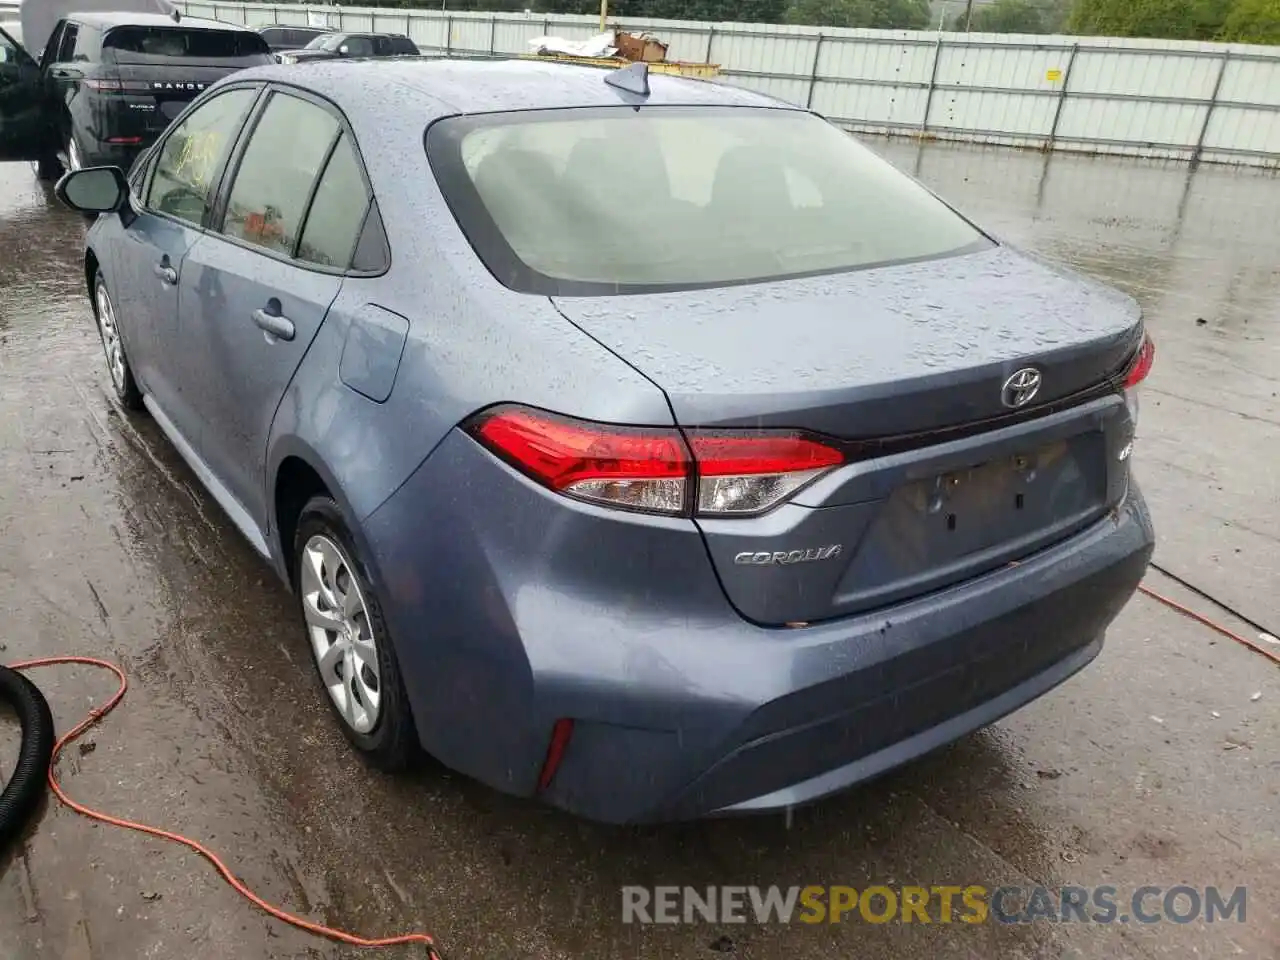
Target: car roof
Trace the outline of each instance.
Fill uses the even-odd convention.
[[[630,105],[633,100],[604,81],[610,69],[543,60],[517,59],[502,60],[482,59],[404,58],[389,60],[304,61],[298,64],[257,67],[234,74],[236,80],[260,79],[296,85],[327,97],[348,112],[380,113],[388,98],[388,87],[395,87],[397,103],[415,97],[430,114],[477,113],[600,106]],[[726,85],[650,72],[650,94],[644,102],[649,105],[762,106],[795,110],[799,108],[762,94]]]
[[[173,27],[202,30],[230,30],[252,32],[251,28],[238,24],[208,19],[183,16],[178,22],[166,15],[157,13],[127,12],[73,13],[66,18],[74,22],[104,29],[119,26]]]
[[[339,36],[362,36],[389,37],[403,39],[408,39],[408,35],[401,33],[394,33],[370,30],[345,30],[341,31],[327,30],[327,34]]]

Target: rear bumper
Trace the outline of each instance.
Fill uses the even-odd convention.
[[[114,166],[128,172],[137,156],[153,141],[155,137],[149,137],[143,142],[128,144],[117,144],[97,139],[87,131],[78,130],[75,134],[85,167]]]
[[[786,808],[847,788],[1000,718],[1060,683],[1097,656],[1106,627],[1129,599],[1149,564],[1154,536],[1145,504],[1135,487],[1115,515],[1028,559],[924,597],[873,612],[794,630],[757,628],[732,612],[690,521],[636,521],[551,496],[490,458],[465,436],[454,435],[363,525],[424,746],[446,764],[507,792],[533,795],[554,720],[573,718],[574,735],[544,799],[587,818],[616,822],[654,821]]]

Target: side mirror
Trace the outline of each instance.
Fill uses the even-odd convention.
[[[350,55],[350,47],[346,44],[342,44],[338,50],[339,54],[345,57]]]
[[[128,182],[123,171],[117,167],[94,167],[66,173],[55,186],[55,196],[68,207],[82,213],[105,213],[121,211],[127,203],[129,192]]]

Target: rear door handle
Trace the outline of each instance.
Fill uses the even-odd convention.
[[[154,274],[164,283],[168,285],[176,285],[178,281],[178,275],[176,270],[168,264],[166,260],[154,265],[153,270]]]
[[[288,318],[278,313],[269,313],[264,309],[254,310],[253,317],[255,324],[269,335],[280,340],[291,341],[295,338],[295,326]]]

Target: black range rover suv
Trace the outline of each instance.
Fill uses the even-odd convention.
[[[275,62],[266,42],[255,30],[217,21],[157,14],[108,12],[73,14],[58,22],[48,40],[38,65],[9,34],[0,31],[0,80],[5,98],[25,95],[42,106],[22,123],[6,122],[0,129],[0,158],[32,154],[31,138],[41,138],[39,170],[42,177],[55,178],[65,169],[111,164],[127,170],[135,157],[155,139],[194,97],[216,80],[239,69]],[[31,98],[30,84],[41,88]]]

